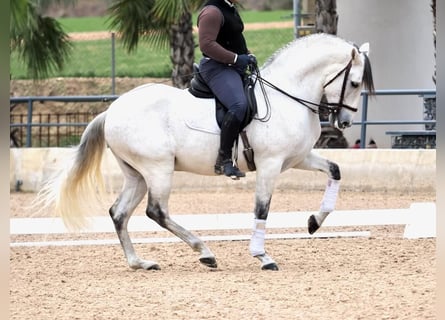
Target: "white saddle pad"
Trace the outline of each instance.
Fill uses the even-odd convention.
[[[194,103],[187,107],[187,112],[184,112],[184,120],[186,125],[191,129],[200,131],[212,134],[219,135],[220,133],[220,129],[216,121],[215,100],[210,98],[208,99],[195,98],[196,103]]]

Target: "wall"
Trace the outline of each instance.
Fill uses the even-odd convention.
[[[376,89],[435,89],[432,77],[434,71],[433,18],[429,0],[378,0],[368,1],[346,0],[337,0],[337,9],[339,17],[338,28],[338,36],[354,42],[359,45],[365,42],[370,42],[371,52],[370,56]],[[408,97],[398,96],[400,97],[378,97],[371,101],[368,108],[368,120],[423,120],[423,101],[416,96]],[[375,139],[379,147],[390,147],[390,137],[384,133],[389,130],[424,129],[421,125],[402,126],[398,125],[384,126],[368,126],[367,143],[371,137]],[[345,136],[349,142],[353,143],[360,135],[360,126],[355,126],[345,131]],[[356,117],[358,121],[362,118],[359,112]]]
[[[428,191],[435,191],[436,167],[436,150],[428,150],[364,149],[360,150],[342,149],[318,149],[317,152],[340,165],[342,176],[342,189],[347,190],[378,191],[393,190],[399,190],[403,192]],[[22,181],[21,191],[34,192],[39,190],[43,182],[70,159],[70,149],[64,148],[23,148],[21,149],[10,149],[10,189],[15,190],[18,181]],[[217,189],[232,188],[245,188],[255,190],[255,173],[248,173],[246,178],[239,181],[234,181],[225,177],[200,176],[182,172],[176,172],[174,176],[174,188],[192,189],[209,188]],[[291,169],[281,175],[276,187],[283,189],[323,190],[327,179],[325,174],[318,172],[311,172]],[[122,175],[111,152],[107,149],[102,168],[107,186],[114,191],[120,190],[122,183]]]

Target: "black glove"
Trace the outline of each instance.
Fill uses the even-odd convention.
[[[252,54],[246,55],[248,54],[242,54],[237,56],[237,59],[234,65],[242,70],[245,70],[249,64],[252,65],[256,65],[257,63],[256,57]]]
[[[250,59],[249,64],[255,67],[257,66],[257,59],[255,55],[251,54],[248,55]]]

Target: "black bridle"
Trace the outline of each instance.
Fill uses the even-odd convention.
[[[343,108],[347,109],[353,112],[357,112],[358,109],[348,105],[344,104],[344,97],[349,74],[352,66],[352,58],[347,65],[342,69],[330,80],[322,87],[325,88],[328,86],[344,73],[345,73],[341,91],[340,96],[339,102],[322,102],[316,103],[306,100],[297,97],[292,95],[268,81],[260,76],[259,69],[255,66],[253,73],[256,78],[260,83],[261,87],[264,84],[275,90],[300,103],[305,106],[310,110],[315,113],[320,113],[320,109],[322,109],[324,114],[336,114]],[[314,106],[319,108],[313,108]]]

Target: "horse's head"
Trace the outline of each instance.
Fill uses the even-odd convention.
[[[369,52],[369,44],[365,43],[359,48],[354,46],[351,50],[350,59],[342,69],[336,70],[334,74],[329,74],[323,87],[326,100],[330,110],[330,121],[332,125],[340,129],[343,129],[352,125],[353,118],[358,109],[361,92],[363,88],[367,89],[370,94],[374,94],[374,89],[371,66],[368,56]]]

